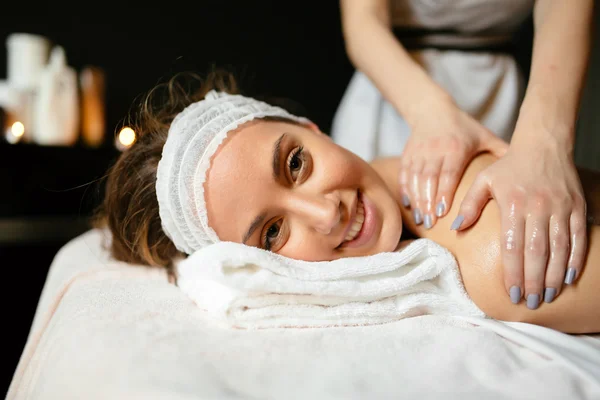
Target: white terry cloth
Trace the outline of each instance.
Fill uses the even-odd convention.
[[[457,264],[451,253],[431,240],[419,238],[400,251],[381,253],[371,256],[344,258],[332,261],[312,262],[296,260],[257,248],[231,242],[220,242],[202,249],[178,263],[178,286],[201,307],[208,311],[218,319],[233,326],[243,328],[307,327],[380,324],[411,316],[427,314],[470,316],[484,316],[467,295],[462,284]]]
[[[574,343],[588,344],[588,356],[600,357],[600,340],[594,350],[590,336],[563,334],[546,328],[529,325],[528,341],[520,340],[524,335],[508,334],[527,324],[505,324],[486,318],[467,318],[469,322],[454,317],[431,315],[408,318],[381,325],[311,329],[230,329],[219,324],[155,269],[132,266],[112,260],[102,245],[108,238],[103,231],[92,230],[66,244],[55,257],[46,280],[28,340],[6,396],[7,400],[59,400],[141,399],[145,400],[334,399],[355,400],[372,399],[509,400],[596,400],[600,398],[600,386],[579,371],[591,365],[583,362],[577,369],[556,355],[555,347],[570,351]],[[560,340],[562,344],[541,339],[549,334]],[[492,328],[505,325],[504,333]]]

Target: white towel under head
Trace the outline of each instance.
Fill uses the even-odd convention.
[[[428,239],[418,239],[400,251],[382,253],[371,256],[344,258],[332,261],[310,262],[291,259],[260,249],[232,242],[220,242],[201,249],[178,263],[178,285],[197,305],[228,325],[242,328],[312,327],[380,324],[416,315],[435,314],[466,316],[485,316],[465,293],[455,259],[447,250]]]

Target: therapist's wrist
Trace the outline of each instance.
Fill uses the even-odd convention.
[[[574,154],[574,129],[567,127],[554,127],[551,129],[546,128],[544,121],[539,119],[532,119],[527,121],[523,120],[518,123],[511,140],[510,147],[516,150],[520,150],[525,154],[533,152],[554,154],[563,158],[573,158]]]
[[[537,85],[529,88],[526,96],[520,108],[519,115],[511,143],[522,143],[526,145],[551,145],[569,152],[573,151],[575,135],[575,128],[576,110],[574,105],[566,102],[555,92]]]
[[[459,110],[452,97],[445,91],[438,87],[432,87],[424,90],[420,91],[418,95],[414,96],[410,103],[400,110],[400,113],[406,121],[409,126],[414,129],[423,119],[428,119],[435,118],[436,115],[453,113]]]
[[[519,118],[511,140],[511,147],[517,147],[529,149],[533,151],[554,148],[559,152],[568,156],[572,156],[574,149],[575,127],[566,123],[559,123],[540,115],[529,115],[523,118]]]

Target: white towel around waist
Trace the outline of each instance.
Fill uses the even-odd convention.
[[[429,239],[418,239],[400,251],[376,254],[371,256],[344,258],[332,261],[310,262],[295,260],[260,249],[230,242],[222,242],[206,247],[178,263],[178,285],[197,305],[228,325],[243,328],[312,327],[380,324],[416,315],[431,314],[467,316],[485,316],[466,295],[456,262],[451,253]]]

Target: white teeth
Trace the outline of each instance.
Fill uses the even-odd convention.
[[[362,227],[364,220],[364,208],[362,202],[360,202],[357,208],[357,212],[353,223],[344,241],[349,241],[353,240],[360,231]]]
[[[364,214],[361,213],[356,215],[355,221],[361,224],[361,226],[364,221]]]

